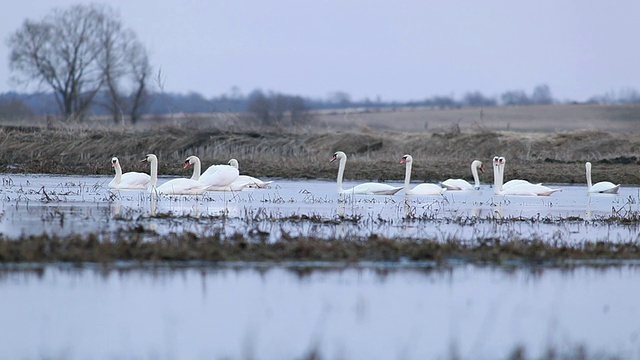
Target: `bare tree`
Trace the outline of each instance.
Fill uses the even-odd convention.
[[[148,77],[151,71],[147,52],[143,45],[139,42],[134,32],[128,29],[124,29],[119,15],[110,9],[105,9],[106,18],[103,24],[103,29],[100,40],[104,51],[101,58],[101,66],[104,76],[105,92],[107,103],[103,105],[110,111],[115,124],[124,123],[124,113],[128,113],[131,117],[131,122],[135,124],[140,116],[140,111],[146,97],[146,88]]]
[[[271,121],[270,116],[271,107],[269,99],[267,98],[261,90],[255,90],[250,94],[249,94],[247,103],[248,111],[254,114],[258,120],[264,124],[270,125]]]
[[[120,121],[123,112],[128,111],[137,118],[143,101],[150,68],[147,53],[132,31],[123,29],[122,23],[118,14],[106,5],[76,5],[66,9],[57,9],[40,21],[25,20],[21,28],[10,36],[7,43],[11,50],[10,67],[22,76],[18,80],[25,83],[35,81],[52,89],[61,112],[68,118],[81,117],[100,91],[106,90],[107,107],[114,117],[114,121]],[[129,95],[123,92],[125,78],[129,79]]]
[[[147,50],[143,46],[139,45],[134,47],[128,52],[129,56],[130,76],[133,87],[133,91],[130,97],[130,105],[129,112],[132,124],[136,124],[141,115],[142,109],[148,100],[148,95],[147,86],[150,75],[152,71]]]

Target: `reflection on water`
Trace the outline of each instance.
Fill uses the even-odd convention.
[[[507,268],[469,265],[439,266],[432,264],[375,264],[344,267],[322,264],[312,271],[308,266],[271,267],[252,264],[229,264],[225,267],[209,267],[133,269],[75,268],[53,264],[38,270],[0,267],[0,359],[27,358],[83,359],[88,358],[298,358],[318,352],[324,358],[366,359],[379,358],[448,358],[481,359],[505,358],[520,345],[535,359],[550,350],[565,354],[584,344],[589,352],[614,354],[622,358],[640,358],[640,286],[640,265],[629,263],[605,267],[549,268]],[[62,235],[93,232],[108,235],[132,227],[162,234],[173,232],[240,234],[257,233],[276,241],[282,234],[345,238],[371,235],[436,239],[537,238],[577,242],[587,240],[638,241],[638,222],[602,221],[613,217],[639,217],[640,189],[623,187],[618,195],[587,195],[585,186],[562,186],[565,190],[547,198],[495,197],[491,188],[469,192],[450,192],[434,197],[366,196],[344,199],[335,194],[335,182],[278,180],[271,188],[230,193],[213,193],[202,196],[149,198],[143,191],[110,192],[105,188],[111,177],[72,177],[11,175],[0,190],[0,233],[6,237],[45,233]]]
[[[92,232],[108,234],[123,228],[136,227],[163,233],[188,231],[197,234],[207,234],[214,228],[226,234],[257,232],[269,234],[270,240],[276,240],[285,232],[291,235],[310,235],[322,237],[368,236],[374,234],[379,236],[469,240],[480,236],[506,238],[555,237],[568,241],[600,240],[633,241],[638,239],[638,222],[603,222],[605,218],[638,216],[640,208],[640,188],[622,187],[619,195],[587,194],[585,186],[562,186],[563,191],[548,197],[495,197],[490,186],[478,191],[446,192],[444,196],[406,196],[401,193],[394,196],[359,196],[352,198],[341,198],[335,192],[335,183],[330,181],[300,181],[278,180],[268,189],[257,189],[238,192],[214,192],[201,196],[150,197],[143,191],[109,191],[105,186],[111,177],[67,177],[38,175],[12,175],[0,190],[1,201],[0,233],[10,237],[46,233],[62,235]],[[303,217],[308,221],[291,221]]]
[[[503,268],[467,265],[450,267],[398,269],[381,265],[356,268],[328,267],[313,271],[281,267],[252,267],[245,264],[237,267],[172,269],[166,268],[107,270],[100,268],[77,269],[51,265],[39,271],[1,270],[0,274],[2,358],[62,358],[66,359],[107,358],[249,358],[294,359],[317,351],[324,358],[343,358],[347,359],[440,358],[486,359],[505,358],[518,346],[524,346],[529,357],[538,358],[551,348],[560,354],[573,351],[582,344],[591,353],[615,354],[624,359],[640,357],[640,291],[638,285],[640,265],[623,265],[604,268],[581,267],[570,269]]]

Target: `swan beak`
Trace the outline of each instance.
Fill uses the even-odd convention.
[[[145,158],[140,161],[141,162],[147,162],[148,160],[149,159]]]
[[[484,172],[484,167],[482,164],[479,168],[479,169],[483,174]]]
[[[184,168],[188,168],[190,166],[190,162],[188,161],[189,160],[185,161],[183,168],[184,170]]]
[[[406,158],[402,158],[400,161],[400,163],[406,163]]]
[[[331,158],[330,162],[332,162],[336,160],[337,158],[335,155]]]

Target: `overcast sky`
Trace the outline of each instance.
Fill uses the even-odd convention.
[[[631,88],[640,90],[640,1],[552,0],[520,1],[498,0],[435,1],[427,0],[361,1],[339,0],[311,1],[289,0],[274,1],[268,0],[109,0],[109,4],[120,12],[125,25],[133,29],[150,50],[152,66],[163,69],[165,91],[184,93],[195,91],[208,98],[230,93],[232,87],[237,86],[243,94],[259,89],[322,99],[334,91],[345,91],[356,101],[364,98],[402,101],[419,100],[436,95],[449,95],[459,98],[469,91],[479,91],[488,96],[498,96],[508,90],[524,90],[530,93],[537,84],[548,84],[555,99],[583,101],[592,96]],[[0,91],[25,91],[24,87],[10,81],[6,40],[27,18],[40,19],[54,7],[66,7],[79,2],[71,0],[20,0],[5,2],[0,17]]]

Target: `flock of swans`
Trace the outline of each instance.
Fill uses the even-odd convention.
[[[439,184],[421,183],[410,189],[411,172],[413,160],[412,156],[407,154],[401,158],[400,162],[406,165],[404,187],[395,187],[387,184],[371,182],[361,184],[348,189],[342,188],[343,176],[347,160],[346,154],[338,150],[329,161],[339,160],[339,166],[337,180],[338,193],[353,195],[392,195],[404,189],[406,195],[442,195],[445,191],[458,190],[480,190],[479,171],[484,172],[483,163],[479,160],[474,160],[471,164],[471,171],[474,181],[473,185],[463,179],[447,179]],[[494,195],[534,196],[548,196],[562,189],[548,187],[541,184],[533,184],[525,180],[515,179],[504,182],[504,171],[506,163],[506,158],[495,156],[493,160],[494,182]],[[586,174],[589,193],[607,193],[614,194],[618,192],[620,185],[616,185],[610,182],[599,182],[592,185],[591,174],[591,163],[586,162]]]
[[[239,174],[237,159],[232,159],[225,165],[212,165],[201,174],[201,160],[196,156],[189,156],[184,163],[184,168],[193,165],[193,174],[190,179],[184,178],[171,179],[158,186],[158,157],[154,154],[148,154],[142,161],[150,164],[150,174],[135,172],[122,173],[121,165],[117,157],[111,158],[112,166],[115,170],[115,176],[107,187],[114,190],[146,190],[150,193],[166,195],[201,195],[208,191],[239,191],[245,188],[263,188],[269,185],[272,181],[265,182],[254,177]]]
[[[273,182],[265,181],[246,175],[240,175],[238,162],[235,158],[223,165],[212,165],[201,173],[201,160],[196,156],[189,156],[184,163],[184,169],[193,165],[193,175],[189,178],[171,179],[158,186],[158,160],[156,155],[148,154],[142,161],[150,164],[150,174],[135,172],[122,173],[122,169],[117,157],[111,158],[112,166],[115,170],[115,176],[108,186],[112,190],[146,190],[151,193],[169,195],[201,195],[208,191],[240,191],[245,188],[264,188]],[[343,188],[343,177],[346,166],[347,156],[343,151],[336,151],[329,162],[339,161],[337,180],[337,190],[339,194],[350,195],[393,195],[402,190],[408,195],[441,195],[446,191],[467,191],[480,189],[479,172],[484,172],[483,162],[475,159],[471,164],[471,171],[474,183],[470,183],[464,179],[448,179],[437,184],[423,183],[410,188],[411,173],[413,161],[412,156],[407,154],[401,158],[400,163],[404,163],[406,168],[405,172],[404,185],[400,187],[378,182],[366,182],[348,189]],[[519,179],[514,179],[504,182],[505,157],[493,157],[494,195],[537,196],[549,196],[562,189],[553,188]],[[616,194],[621,186],[607,181],[592,184],[591,175],[591,163],[585,163],[588,193],[603,193]]]

